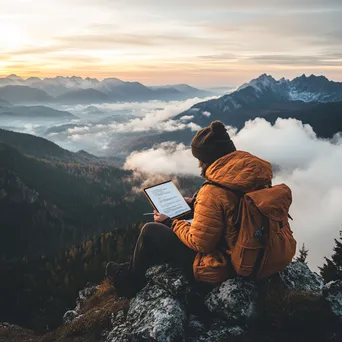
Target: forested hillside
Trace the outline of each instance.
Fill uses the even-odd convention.
[[[152,209],[140,189],[151,175],[136,174],[132,171],[120,169],[104,163],[98,163],[95,157],[94,162],[78,159],[78,155],[62,149],[44,139],[12,132],[2,131],[2,136],[6,136],[6,144],[0,142],[0,263],[0,321],[10,321],[41,332],[59,325],[64,311],[73,305],[78,292],[88,282],[99,283],[104,277],[104,265],[110,260],[128,260],[132,252],[139,229],[143,222],[143,213]],[[189,195],[194,192],[202,182],[200,178],[192,177],[187,178],[177,177],[177,183]]]
[[[67,249],[62,249],[54,254],[42,254],[33,258],[25,257],[7,262],[1,262],[0,275],[2,280],[0,284],[0,321],[9,321],[40,332],[52,329],[61,324],[64,311],[73,306],[79,290],[89,283],[100,283],[104,276],[104,265],[110,260],[127,261],[133,249],[139,230],[143,223],[127,226],[125,230],[119,228],[112,232],[99,234],[79,244]]]
[[[107,166],[102,167],[90,164],[86,165],[75,163],[57,163],[23,155],[8,145],[0,145],[0,170],[2,189],[0,212],[0,225],[4,237],[1,241],[1,257],[6,258],[27,255],[33,256],[38,253],[55,252],[74,243],[78,243],[94,234],[109,231],[119,227],[123,228],[138,220],[144,210],[148,209],[148,204],[142,197],[132,193],[133,187],[137,185],[129,177],[131,172]]]

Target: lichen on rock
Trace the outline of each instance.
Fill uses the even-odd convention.
[[[304,263],[300,262],[293,262],[279,273],[280,277],[285,285],[289,288],[299,291],[311,292],[314,293],[321,294],[324,286],[324,280],[316,273],[311,271],[308,266]]]
[[[125,341],[133,338],[136,340],[150,340],[172,342],[180,341],[184,335],[184,330],[186,318],[186,313],[184,308],[180,301],[172,297],[164,290],[155,285],[145,287],[131,302],[125,321],[122,324],[122,317],[119,317],[121,324],[110,332],[106,341]],[[114,324],[118,321],[115,319]]]
[[[68,310],[63,316],[63,322],[64,324],[68,324],[72,322],[78,315],[77,311],[73,310]]]
[[[338,281],[334,281],[330,282],[324,286],[323,290],[323,294],[325,298],[329,303],[331,307],[331,308],[335,315],[342,319],[342,281],[340,280]]]
[[[255,283],[251,281],[247,281],[241,278],[233,278],[235,279],[230,279],[224,282],[218,287],[213,290],[206,298],[205,303],[209,310],[209,311],[220,315],[229,321],[243,321],[252,318],[255,311],[255,301],[257,293],[257,289]]]

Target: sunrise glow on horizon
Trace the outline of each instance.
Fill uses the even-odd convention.
[[[168,2],[153,0],[112,1],[108,0],[75,0],[43,1],[19,0],[11,2],[0,0],[1,11],[0,16],[0,47],[0,76],[16,74],[22,77],[53,77],[59,75],[103,78],[114,77],[130,81],[139,81],[147,85],[187,83],[200,87],[238,85],[266,72],[277,78],[284,77],[292,78],[302,74],[323,74],[333,80],[342,81],[342,1],[338,0],[273,0],[254,1],[220,0],[207,1],[197,0],[184,1],[176,0]]]

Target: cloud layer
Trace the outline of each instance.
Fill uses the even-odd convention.
[[[339,174],[342,167],[342,138],[336,137],[333,142],[317,138],[311,127],[293,119],[279,119],[273,126],[261,118],[247,123],[241,131],[234,136],[234,130],[230,131],[238,149],[245,150],[257,155],[280,167],[275,176],[274,185],[284,182],[290,186],[293,192],[293,204],[291,208],[291,214],[294,218],[292,225],[299,246],[304,242],[309,249],[309,264],[314,268],[323,264],[323,257],[331,255],[333,244],[333,239],[339,236],[339,230],[342,223],[342,179]],[[192,157],[191,152],[187,147],[170,142],[145,151],[132,153],[126,160],[126,167],[135,168],[152,173],[177,173],[200,175],[196,160]]]
[[[185,129],[189,129],[195,132],[201,127],[191,122],[192,117],[190,116],[175,121],[173,117],[188,109],[193,105],[201,101],[209,100],[214,97],[204,99],[193,98],[183,101],[172,101],[168,102],[160,101],[153,101],[137,103],[123,103],[98,105],[89,107],[79,106],[65,107],[64,109],[70,111],[81,118],[64,126],[58,126],[52,129],[49,129],[47,134],[41,134],[42,129],[38,126],[29,126],[30,131],[24,130],[24,132],[42,135],[65,148],[74,151],[84,149],[92,153],[100,155],[107,155],[112,153],[109,147],[115,144],[122,144],[122,139],[129,139],[145,135],[151,133],[155,134],[159,132],[173,132]],[[22,122],[19,127],[23,127]]]

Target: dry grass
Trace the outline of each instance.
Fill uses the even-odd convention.
[[[115,295],[115,290],[108,282],[104,281],[98,288],[97,292],[81,307],[80,313],[83,317],[74,319],[70,324],[64,325],[59,328],[55,331],[46,335],[39,340],[39,342],[50,342],[55,341],[66,342],[73,341],[71,342],[95,341],[100,339],[102,332],[110,327],[110,321],[112,313],[115,313],[121,310],[127,310],[128,306],[128,300],[118,300]]]
[[[32,331],[24,329],[18,327],[14,328],[13,327],[9,329],[4,328],[0,328],[0,342],[32,342],[37,341],[38,338]]]
[[[110,321],[112,314],[122,310],[127,311],[129,300],[118,300],[116,296],[114,287],[108,281],[104,281],[99,285],[95,294],[84,303],[80,309],[80,314],[82,317],[74,319],[70,324],[63,325],[54,331],[42,336],[35,335],[32,331],[24,329],[11,327],[10,329],[0,329],[0,342],[75,342],[91,342],[98,341],[101,337],[101,333],[110,327]]]
[[[80,310],[80,314],[83,314],[89,310],[95,307],[97,307],[101,305],[101,303],[110,297],[112,298],[116,298],[116,293],[115,289],[112,285],[108,280],[104,280],[101,284],[97,286],[97,290],[94,295],[81,306]]]

